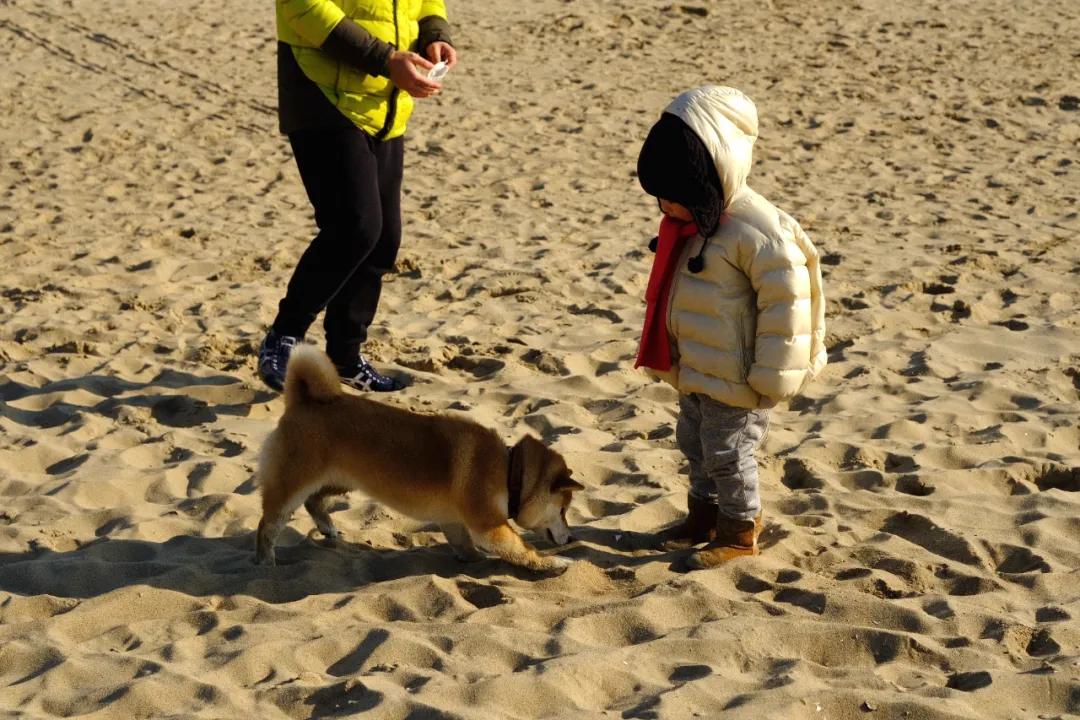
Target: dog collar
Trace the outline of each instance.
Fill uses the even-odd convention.
[[[508,497],[508,515],[510,519],[516,519],[521,507],[524,473],[524,463],[522,443],[517,443],[510,449],[509,454],[507,483]]]

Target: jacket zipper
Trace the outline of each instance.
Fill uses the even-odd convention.
[[[745,314],[740,310],[737,316],[737,349],[739,354],[740,372],[741,376],[740,380],[745,383],[748,377],[750,364],[747,352],[745,337],[745,324],[744,322]]]
[[[375,136],[375,140],[383,140],[393,127],[396,115],[398,95],[400,91],[396,86],[394,86],[389,97],[387,113],[383,126]],[[398,0],[393,0],[393,9],[395,36],[395,49],[400,49],[400,32],[398,16]]]

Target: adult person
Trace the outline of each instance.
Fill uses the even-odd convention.
[[[457,62],[443,0],[276,0],[278,81],[280,130],[288,136],[304,187],[314,210],[318,232],[298,262],[272,325],[259,350],[258,374],[270,388],[282,390],[289,354],[323,310],[327,352],[345,384],[358,389],[383,392],[401,390],[403,383],[376,370],[361,352],[379,302],[383,275],[394,268],[401,237],[400,201],[403,172],[404,136],[415,98],[428,98],[439,92],[442,84],[427,77],[436,62],[452,68]]]

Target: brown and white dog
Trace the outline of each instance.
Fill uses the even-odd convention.
[[[574,492],[584,487],[574,480],[561,455],[529,435],[509,449],[494,432],[464,417],[422,414],[342,392],[337,372],[326,354],[309,344],[295,349],[289,360],[285,384],[285,412],[263,447],[258,474],[264,510],[257,532],[256,560],[261,564],[275,564],[274,539],[302,502],[325,537],[336,538],[339,534],[328,513],[327,502],[332,496],[355,489],[412,518],[437,522],[461,559],[480,559],[484,550],[518,566],[546,572],[566,567],[572,562],[565,557],[540,555],[507,523],[510,519],[523,528],[545,531],[550,540],[559,546],[571,540],[565,514]]]

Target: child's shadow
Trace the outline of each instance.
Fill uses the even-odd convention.
[[[604,569],[615,567],[636,567],[659,561],[675,561],[681,551],[669,551],[658,546],[654,533],[643,533],[618,529],[600,528],[588,526],[579,526],[572,528],[573,537],[581,543],[559,551],[559,554],[575,559],[586,560]],[[601,548],[610,548],[610,552]]]
[[[583,545],[571,548],[561,554],[576,559],[585,559],[603,568],[618,566],[636,567],[653,562],[669,562],[668,571],[680,573],[691,572],[686,561],[695,549],[699,549],[702,545],[673,549],[664,549],[657,540],[657,534],[667,527],[645,533],[624,530],[580,526],[573,528],[573,537],[592,546],[600,545],[619,552],[609,552]],[[764,550],[782,541],[789,533],[781,528],[767,522],[759,536],[759,549]]]

